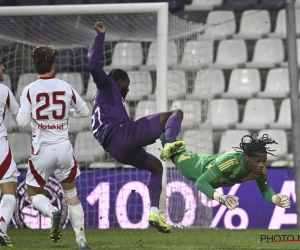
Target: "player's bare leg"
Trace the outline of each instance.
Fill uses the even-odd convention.
[[[3,194],[0,206],[0,243],[2,246],[6,246],[11,247],[13,246],[8,235],[7,234],[7,229],[9,222],[10,222],[14,212],[16,203],[15,192],[17,186],[17,182],[11,181],[12,182],[7,182],[0,184],[0,188],[1,188]]]
[[[84,229],[84,213],[82,205],[80,201],[77,196],[76,184],[75,181],[74,181],[66,183],[62,182],[61,184],[63,189],[63,195],[67,202],[68,206],[68,210],[71,223],[76,236],[76,240],[79,249],[88,249],[90,248],[86,241]]]
[[[43,193],[43,189],[39,187],[35,187],[28,185],[27,186],[27,190],[28,196],[34,207],[42,213],[47,216],[50,217],[51,221],[50,232],[50,236],[51,240],[55,243],[59,241],[61,237],[61,227],[60,223],[61,219],[61,211],[59,211],[53,207],[49,199]]]

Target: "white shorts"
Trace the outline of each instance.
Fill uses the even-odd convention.
[[[4,138],[1,138],[0,141],[0,184],[3,183],[11,181],[16,182],[17,182],[17,178],[20,174],[18,170],[17,169],[16,164],[13,158],[13,153],[10,148],[8,141]]]
[[[77,165],[76,160],[73,154],[73,149],[70,141],[66,141],[51,145],[42,145],[37,155],[31,154],[28,163],[28,171],[26,177],[26,184],[31,186],[43,188],[45,185],[49,177],[53,172],[56,179],[60,182],[70,182],[75,181],[76,177],[80,175],[80,171]]]

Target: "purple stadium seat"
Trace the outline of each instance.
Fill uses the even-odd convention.
[[[15,0],[0,0],[0,6],[14,6],[15,4]]]
[[[49,0],[27,0],[25,1],[20,1],[20,5],[24,6],[27,5],[50,5],[51,3],[51,1]]]
[[[276,10],[282,9],[285,5],[286,0],[261,0],[261,1],[256,7],[257,9],[261,9]]]
[[[195,23],[200,23],[203,21],[200,19],[200,15],[199,12],[192,12],[184,11],[180,11],[175,13],[174,14],[174,15],[179,17],[180,18],[185,20],[194,22]]]
[[[184,6],[190,3],[190,1],[188,0],[158,0],[155,2],[168,2],[169,4],[169,11],[172,13],[174,13],[184,9]]]
[[[88,0],[88,3],[91,4],[104,4],[115,3],[119,3],[119,0]]]
[[[222,9],[238,11],[249,10],[247,9],[255,8],[258,2],[258,0],[228,0],[219,8]]]
[[[65,72],[74,72],[74,58],[73,51],[70,49],[61,49],[58,54],[55,58],[55,72],[60,72],[64,71]]]
[[[55,5],[59,5],[74,4],[83,4],[86,2],[83,0],[71,0],[73,1],[67,0],[55,0],[54,3]]]
[[[88,49],[83,47],[79,47],[74,49],[75,65],[75,71],[78,72],[89,72],[89,57],[88,53],[89,53]]]

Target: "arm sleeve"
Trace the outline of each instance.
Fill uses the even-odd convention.
[[[70,109],[70,114],[69,116],[73,118],[78,118],[87,117],[89,114],[89,110],[87,106],[86,105],[84,106],[79,110],[76,111],[75,109]]]
[[[80,117],[84,117],[88,116],[89,112],[89,110],[86,104],[86,103],[81,97],[75,89],[71,87],[72,91],[72,95],[71,99],[72,99],[71,103],[71,107],[73,107],[73,109],[71,109],[70,108],[69,117],[79,118]]]
[[[27,88],[25,88],[22,93],[21,97],[20,98],[20,108],[16,119],[18,124],[21,128],[25,128],[30,121],[31,117],[31,108],[32,110],[31,104],[27,96],[29,95],[29,89]]]
[[[263,170],[258,179],[256,179],[256,182],[261,193],[264,198],[268,201],[272,203],[272,196],[277,194],[275,192],[272,188],[271,188],[268,182],[267,175],[266,167],[264,167]]]
[[[10,102],[8,108],[10,113],[11,113],[12,116],[17,114],[19,109],[19,105],[16,100],[13,94],[9,88],[8,89],[9,98]]]
[[[231,166],[235,164],[235,160],[234,158],[223,155],[219,157],[218,157],[213,165],[203,174],[196,180],[196,188],[210,198],[213,198],[213,194],[215,190],[210,183],[211,183],[219,178],[223,175],[231,171]],[[224,166],[226,167],[221,167]]]
[[[105,35],[105,33],[97,33],[95,40],[94,46],[91,52],[89,63],[89,69],[91,74],[93,78],[94,83],[99,86],[107,77],[107,75],[103,70],[103,64],[100,63],[101,59],[103,59],[103,47]]]

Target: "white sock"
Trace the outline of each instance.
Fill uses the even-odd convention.
[[[165,148],[173,143],[165,143],[164,148]]]
[[[151,212],[156,213],[154,214],[159,214],[159,209],[156,207],[151,207]]]
[[[0,228],[4,234],[5,232],[6,234],[8,224],[9,224],[13,215],[15,208],[16,202],[16,198],[14,195],[8,194],[4,194],[1,201],[0,208]]]
[[[71,222],[76,236],[76,240],[77,242],[81,239],[86,240],[84,230],[84,213],[83,208],[81,203],[79,203],[79,204],[71,206],[72,205],[68,205],[68,207],[69,217]]]
[[[35,195],[32,201],[32,203],[34,207],[45,215],[49,217],[52,213],[54,209],[50,201],[46,196],[42,194],[37,194],[39,195]]]

